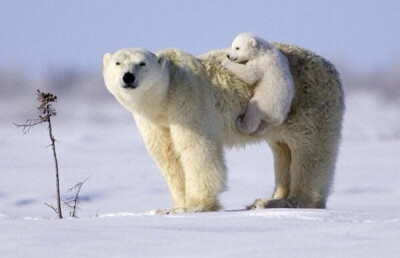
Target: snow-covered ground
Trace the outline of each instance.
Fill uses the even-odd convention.
[[[354,93],[346,98],[347,109],[342,143],[336,171],[335,185],[325,210],[303,209],[275,209],[256,211],[246,211],[240,210],[257,198],[269,196],[273,188],[273,162],[271,152],[266,145],[250,146],[244,149],[226,151],[229,171],[229,190],[221,195],[225,211],[210,213],[161,216],[150,216],[148,211],[155,208],[170,208],[171,202],[168,191],[161,175],[145,150],[143,143],[131,117],[116,101],[104,104],[64,103],[61,97],[56,107],[60,112],[54,120],[54,133],[59,142],[57,146],[60,164],[61,186],[64,197],[68,188],[90,176],[81,191],[81,208],[78,219],[56,220],[54,214],[44,203],[55,203],[55,185],[51,149],[46,148],[49,142],[45,126],[35,128],[25,137],[11,122],[21,122],[21,116],[14,117],[9,113],[7,101],[1,104],[0,145],[0,257],[281,257],[400,257],[400,104],[386,103],[371,95]]]

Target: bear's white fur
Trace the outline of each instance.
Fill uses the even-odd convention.
[[[242,80],[248,84],[256,86],[254,95],[251,99],[244,115],[237,119],[237,125],[238,129],[247,134],[255,133],[262,133],[270,126],[278,126],[282,124],[290,110],[291,104],[294,94],[294,90],[293,79],[291,75],[288,60],[276,47],[265,40],[249,33],[241,33],[235,37],[227,56],[227,60],[222,64]]]
[[[132,113],[148,150],[166,179],[172,196],[174,208],[168,212],[194,212],[219,210],[220,206],[217,195],[226,189],[226,171],[223,148],[263,141],[268,141],[274,153],[276,186],[271,198],[257,200],[251,208],[285,207],[324,208],[333,176],[340,135],[342,118],[344,107],[341,85],[336,71],[333,66],[323,59],[306,50],[294,46],[276,45],[289,59],[291,71],[295,84],[295,92],[290,113],[282,125],[270,128],[264,135],[246,135],[236,129],[236,118],[245,111],[247,105],[253,94],[254,87],[245,83],[224,68],[221,63],[226,57],[226,50],[214,51],[197,58],[178,50],[161,50],[157,55],[142,49],[124,49],[112,54],[105,54],[103,59],[104,67],[103,74],[106,86],[119,102]]]

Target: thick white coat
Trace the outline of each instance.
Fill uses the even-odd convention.
[[[344,104],[340,81],[334,67],[326,61],[306,50],[294,46],[276,45],[288,57],[295,84],[295,95],[293,99],[290,112],[282,125],[274,127],[259,135],[247,135],[237,130],[235,119],[243,113],[254,92],[254,87],[245,83],[227,70],[220,64],[227,56],[227,50],[214,51],[197,58],[178,50],[161,50],[157,55],[142,49],[124,49],[112,54],[105,54],[103,60],[104,67],[103,74],[106,86],[119,102],[133,114],[148,151],[162,172],[169,187],[175,207],[167,212],[188,212],[211,211],[220,209],[218,195],[226,189],[226,171],[223,147],[241,146],[253,142],[268,141],[274,153],[276,186],[271,198],[257,200],[251,208],[278,207],[324,207],[333,176],[339,141]],[[135,75],[135,81],[128,87],[122,78],[127,72]]]

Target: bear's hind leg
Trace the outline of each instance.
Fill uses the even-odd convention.
[[[330,145],[326,140],[325,144],[317,143],[309,143],[302,146],[296,146],[296,148],[291,148],[290,183],[290,189],[287,197],[282,197],[287,194],[284,190],[281,195],[278,187],[276,188],[272,199],[258,199],[251,207],[252,209],[273,208],[325,208],[334,171],[334,165],[336,160],[337,150],[336,145]]]
[[[326,141],[325,144],[317,143],[300,146],[292,151],[292,161],[290,171],[290,191],[288,197],[283,201],[275,203],[268,203],[265,207],[279,207],[314,208],[325,208],[327,196],[328,196],[334,171],[334,166],[336,158],[336,148],[333,146],[329,146]]]
[[[271,145],[274,158],[275,185],[274,192],[272,198],[275,199],[282,199],[286,198],[289,194],[290,188],[290,177],[291,155],[291,151],[287,144],[283,142],[278,142]]]

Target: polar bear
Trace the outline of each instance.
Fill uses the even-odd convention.
[[[268,208],[324,208],[333,177],[339,142],[344,105],[342,89],[338,74],[333,66],[325,60],[309,51],[294,46],[276,45],[288,58],[295,85],[295,95],[287,118],[282,125],[270,128],[264,135],[247,135],[237,130],[235,120],[245,109],[254,92],[254,87],[245,83],[222,66],[221,62],[226,58],[226,50],[213,51],[198,58],[176,49],[163,50],[155,54],[143,49],[123,49],[113,54],[106,53],[103,58],[103,76],[107,88],[124,107],[132,113],[147,149],[161,171],[168,185],[173,201],[173,208],[167,213],[216,211],[222,208],[217,196],[226,189],[226,168],[224,158],[224,147],[244,146],[245,144],[267,141],[272,148],[275,165],[275,188],[271,198],[259,198],[249,207],[253,209]]]
[[[256,86],[254,95],[250,100],[249,104],[245,113],[237,119],[237,125],[238,129],[247,134],[264,132],[268,126],[278,126],[282,124],[290,110],[291,103],[294,95],[294,90],[293,79],[291,75],[288,60],[276,47],[267,41],[250,33],[242,33],[236,36],[227,55],[227,59],[222,65],[232,72],[242,80],[248,84]]]

